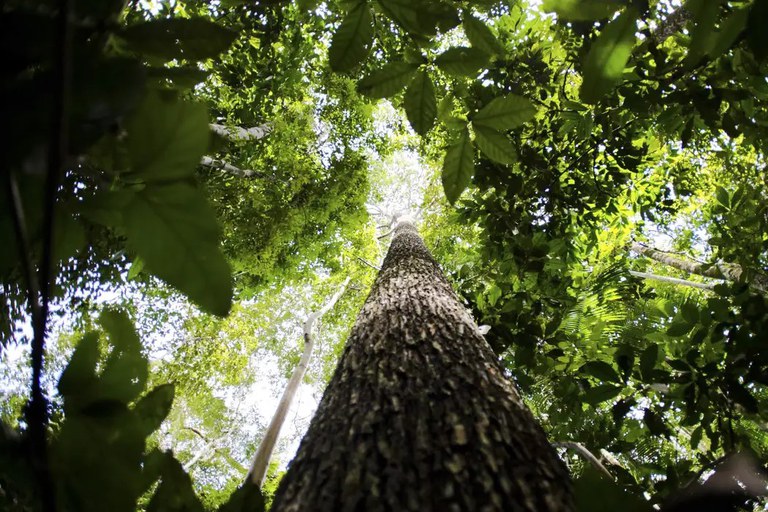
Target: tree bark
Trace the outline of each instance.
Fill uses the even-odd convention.
[[[416,511],[510,511],[531,512],[570,511],[574,509],[569,478],[566,469],[481,334],[467,310],[463,307],[411,223],[400,223],[397,228],[381,270],[353,328],[337,368],[298,451],[278,489],[272,508],[273,512]]]
[[[313,352],[314,340],[312,333],[314,323],[334,306],[345,290],[351,279],[348,276],[341,286],[322,308],[310,314],[305,321],[303,326],[304,348],[302,355],[288,382],[272,419],[254,457],[251,469],[247,477],[253,483],[261,487],[266,476],[268,465],[285,419],[299,386],[306,372]]]
[[[683,271],[702,276],[738,282],[744,277],[744,270],[740,265],[731,263],[725,264],[717,264],[710,266],[678,257],[669,253],[665,252],[634,242],[631,246],[632,251],[647,257],[661,263]],[[762,293],[768,293],[768,277],[764,274],[756,273],[748,283],[750,287]]]
[[[249,128],[233,127],[213,123],[209,125],[211,131],[222,137],[234,142],[239,142],[259,140],[268,135],[272,130],[272,123],[267,123]]]

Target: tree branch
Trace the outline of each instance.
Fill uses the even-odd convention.
[[[583,444],[575,442],[558,442],[552,443],[552,447],[558,447],[571,450],[575,452],[587,461],[594,467],[610,479],[615,481],[615,478],[599,460],[596,456],[589,451]]]
[[[250,178],[251,177],[259,177],[263,178],[267,176],[263,172],[252,170],[243,170],[224,161],[207,156],[203,156],[199,165],[213,169],[222,170],[230,174],[240,177]]]
[[[267,136],[273,130],[273,126],[271,122],[249,128],[235,127],[231,127],[224,125],[213,123],[209,125],[211,131],[220,136],[233,142],[239,142],[259,140]]]
[[[684,259],[644,245],[634,242],[631,246],[632,251],[666,265],[683,271],[702,276],[718,279],[723,279],[735,282],[741,281],[744,277],[745,271],[740,265],[731,263],[725,264],[717,264],[710,266]],[[768,293],[768,276],[760,273],[755,273],[748,285],[755,290],[764,293]]]
[[[629,271],[629,274],[635,277],[659,281],[671,284],[693,287],[706,290],[712,290],[716,284],[708,283],[701,283],[677,278],[649,273],[633,271]]]
[[[310,314],[305,321],[303,326],[304,344],[304,349],[300,360],[289,380],[278,405],[277,409],[259,446],[253,460],[252,466],[247,478],[253,483],[259,486],[263,484],[270,459],[283,424],[298,387],[306,372],[312,353],[314,342],[312,335],[312,330],[315,322],[332,308],[342,295],[350,281],[352,277],[347,277],[335,294],[331,297],[321,309]]]

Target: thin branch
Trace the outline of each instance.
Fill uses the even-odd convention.
[[[716,285],[711,283],[703,283],[686,280],[667,276],[663,276],[655,274],[635,271],[629,271],[629,274],[635,277],[659,281],[671,284],[686,286],[712,291]]]
[[[378,267],[374,265],[366,260],[360,257],[357,257],[357,261],[358,260],[364,264],[377,271],[381,271],[380,267]]]
[[[203,156],[199,165],[213,169],[222,170],[228,173],[239,177],[243,177],[247,178],[252,177],[267,177],[263,172],[252,170],[243,170],[224,161],[207,156]]]
[[[615,481],[615,478],[599,460],[596,456],[589,451],[585,446],[580,443],[567,441],[565,442],[558,442],[552,443],[552,447],[558,447],[571,450],[575,452],[587,461],[594,467],[610,479]]]

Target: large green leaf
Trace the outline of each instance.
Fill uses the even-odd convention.
[[[465,14],[463,21],[463,27],[466,35],[472,46],[490,55],[502,54],[505,50],[488,26],[483,22],[469,14]]]
[[[368,5],[364,2],[358,4],[349,11],[335,33],[333,37],[329,51],[329,60],[331,67],[334,71],[348,71],[365,59],[373,41],[374,29],[372,13]]]
[[[205,18],[196,18],[186,19],[177,17],[160,19],[144,22],[129,26],[119,32],[119,36],[127,42],[130,50],[140,53],[169,60],[176,59],[201,60],[215,57],[227,49],[237,36],[236,32],[215,23]]]
[[[387,64],[383,67],[362,79],[358,84],[358,89],[360,93],[373,98],[384,98],[392,96],[405,87],[409,82],[418,67],[417,64],[402,62],[392,62]]]
[[[444,160],[442,174],[442,182],[445,193],[448,200],[451,204],[454,204],[463,191],[469,184],[474,173],[474,151],[469,136],[468,130],[465,128],[461,133],[458,139],[448,147]]]
[[[619,510],[626,512],[650,512],[654,510],[651,504],[639,497],[627,492],[616,483],[609,480],[589,466],[574,483],[574,492],[577,512],[612,512]]]
[[[199,499],[195,494],[190,477],[184,470],[181,464],[173,457],[172,452],[163,452],[159,463],[161,474],[161,481],[146,508],[147,512],[201,512],[205,510]]]
[[[207,311],[222,316],[227,314],[231,306],[232,290],[232,280],[229,266],[218,246],[219,230],[214,214],[200,191],[185,182],[165,185],[150,185],[136,194],[124,210],[125,228],[128,241],[145,262],[146,269],[176,288]]]
[[[486,53],[476,48],[466,47],[452,47],[436,57],[435,62],[438,68],[450,75],[457,76],[466,76],[473,77],[477,75],[479,71],[487,65],[489,57]]]
[[[572,21],[586,21],[603,19],[609,17],[626,3],[619,0],[543,0],[542,9],[546,12],[555,12],[559,18]]]
[[[518,127],[535,116],[537,110],[532,103],[525,98],[512,94],[507,95],[495,98],[472,117],[472,122],[474,126],[483,126],[503,131]]]
[[[137,415],[142,426],[142,431],[143,435],[148,436],[153,432],[158,429],[170,411],[174,398],[175,388],[173,384],[165,384],[157,386],[139,400],[134,407],[134,413]]]
[[[622,76],[625,67],[631,55],[635,42],[636,22],[638,15],[638,10],[634,7],[629,7],[615,19],[608,23],[592,46],[586,57],[583,68],[583,81],[580,91],[580,99],[586,103],[595,103],[612,89]]]
[[[153,92],[148,94],[139,108],[128,122],[126,143],[131,167],[130,175],[146,182],[176,180],[190,177],[194,172],[208,146],[209,140],[209,132],[207,111],[203,105],[181,101],[173,97],[167,98]]]
[[[104,309],[99,318],[99,322],[107,333],[113,347],[100,376],[100,398],[108,400],[115,400],[126,404],[131,402],[139,396],[145,387],[148,375],[148,365],[146,357],[142,353],[142,346],[133,324],[125,312],[120,310]]]
[[[95,332],[90,332],[83,335],[78,344],[59,380],[57,388],[59,392],[65,399],[65,404],[68,397],[78,394],[86,392],[94,386],[97,381],[96,372],[96,368],[99,358],[99,345],[98,347],[99,335]]]
[[[418,72],[406,90],[404,97],[404,105],[407,117],[413,129],[419,134],[424,135],[431,129],[434,124],[437,113],[437,107],[433,84],[428,74],[423,70]]]
[[[475,142],[480,150],[489,158],[499,163],[507,165],[514,163],[517,159],[517,153],[515,147],[505,134],[494,129],[480,125],[473,125],[475,136]]]
[[[621,380],[613,366],[603,361],[591,361],[580,367],[580,372],[586,373],[600,380],[605,381],[620,382]]]

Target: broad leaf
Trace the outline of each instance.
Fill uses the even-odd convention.
[[[481,125],[473,125],[475,136],[475,142],[479,149],[489,158],[499,163],[507,165],[514,163],[517,159],[517,153],[515,147],[505,134],[491,128]]]
[[[348,12],[344,19],[334,34],[329,51],[329,60],[331,67],[334,71],[348,71],[364,60],[367,55],[373,40],[374,31],[373,18],[369,6],[364,2],[358,4]]]
[[[489,57],[486,53],[476,48],[464,47],[452,47],[441,54],[434,60],[437,67],[449,75],[458,76],[467,76],[472,77],[477,76],[478,72],[487,65]]]
[[[229,500],[218,508],[218,512],[263,512],[265,509],[264,499],[260,487],[252,483],[250,477],[230,496]]]
[[[642,378],[647,382],[650,381],[651,373],[655,366],[659,355],[659,345],[654,343],[642,351],[640,358],[640,370]]]
[[[187,19],[178,17],[154,20],[129,26],[119,32],[119,36],[127,42],[130,50],[140,53],[169,60],[177,59],[202,60],[215,57],[227,49],[236,38],[237,33],[204,18],[195,18]]]
[[[749,13],[749,9],[745,8],[735,9],[724,19],[716,36],[715,40],[712,44],[709,53],[711,58],[715,58],[719,57],[723,54],[737,41],[739,36],[744,30],[747,24]]]
[[[542,9],[546,12],[555,12],[559,18],[572,21],[588,21],[608,18],[620,8],[625,3],[617,0],[543,0]]]
[[[174,98],[167,99],[154,92],[148,94],[139,108],[126,125],[127,137],[126,142],[131,168],[131,176],[146,182],[176,180],[191,177],[209,145],[209,129],[206,108],[199,104],[182,102]]]
[[[161,469],[161,479],[160,483],[146,508],[147,512],[201,512],[205,510],[202,504],[195,494],[191,480],[179,462],[174,458],[170,452],[164,452],[162,456]]]
[[[468,130],[465,128],[457,140],[448,147],[444,160],[442,174],[442,183],[448,201],[453,205],[469,184],[474,173],[474,153],[472,145],[470,141]]]
[[[536,113],[536,109],[530,101],[525,98],[512,94],[495,98],[472,117],[472,122],[474,126],[483,126],[502,131],[513,129],[518,127],[527,121],[533,118]]]
[[[411,82],[406,91],[404,97],[404,105],[407,117],[413,129],[419,134],[424,135],[431,129],[434,124],[437,113],[437,107],[434,89],[432,82],[426,71],[419,71]]]
[[[104,309],[99,318],[99,322],[107,333],[113,347],[100,376],[101,399],[114,400],[127,404],[137,398],[144,389],[148,375],[148,365],[146,357],[142,353],[141,342],[130,319],[123,310]]]
[[[617,396],[622,391],[623,387],[618,385],[604,384],[593,387],[584,392],[583,399],[585,403],[593,405],[609,400]]]
[[[467,38],[473,47],[489,55],[504,54],[504,48],[488,26],[483,22],[469,14],[465,14],[463,22],[463,27]]]
[[[140,399],[134,407],[133,411],[137,415],[142,426],[142,432],[144,436],[148,436],[153,432],[158,429],[170,411],[173,402],[175,389],[173,384],[164,384],[156,387]]]
[[[616,483],[610,480],[591,467],[588,467],[574,483],[574,493],[576,504],[576,511],[581,512],[613,512],[617,510],[624,512],[653,512],[653,507],[641,497],[630,494]]]
[[[98,347],[99,335],[95,332],[89,332],[82,336],[59,380],[57,388],[59,392],[66,400],[69,396],[85,392],[91,388],[97,382],[96,373],[96,368],[99,358],[99,345]]]
[[[603,361],[591,361],[581,366],[580,371],[588,374],[602,381],[607,381],[620,382],[621,380],[615,369],[609,364]]]
[[[583,81],[580,91],[580,99],[586,103],[595,103],[612,89],[622,76],[635,43],[636,21],[639,13],[635,7],[629,7],[615,19],[608,23],[592,46],[586,57],[583,68]]]
[[[218,247],[219,229],[214,214],[200,191],[185,182],[166,185],[152,185],[137,193],[124,211],[125,229],[128,241],[145,262],[146,269],[179,290],[204,309],[220,316],[226,315],[230,309],[232,294],[232,280],[229,266]]]
[[[392,62],[387,64],[382,68],[367,76],[358,82],[358,92],[372,98],[384,98],[392,96],[401,90],[408,84],[419,65],[402,62]]]

